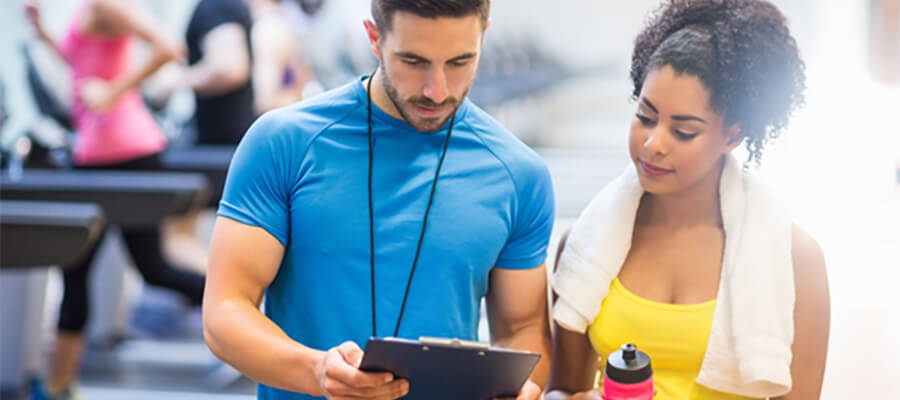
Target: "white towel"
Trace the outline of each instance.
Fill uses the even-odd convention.
[[[790,366],[792,358],[794,300],[795,296],[791,247],[792,221],[789,214],[754,176],[744,171],[734,156],[727,156],[719,186],[721,210],[725,234],[725,247],[721,276],[709,342],[697,381],[701,385],[719,391],[760,398],[780,396],[790,391],[791,383]],[[634,166],[629,166],[626,171],[607,186],[595,197],[573,225],[553,280],[553,287],[560,297],[553,310],[553,319],[566,329],[583,333],[597,316],[612,281],[618,274],[629,251],[638,206],[643,193]]]

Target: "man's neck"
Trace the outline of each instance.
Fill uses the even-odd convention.
[[[384,84],[383,72],[380,66],[371,77],[364,83],[364,87],[368,89],[369,86],[371,86],[371,90],[370,96],[374,105],[392,117],[403,120],[403,117],[397,109],[392,101],[387,94]],[[371,85],[369,84],[369,80],[371,80]]]

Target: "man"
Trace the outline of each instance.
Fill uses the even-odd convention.
[[[251,78],[251,48],[250,36],[252,21],[249,9],[244,0],[200,0],[192,13],[186,32],[186,42],[188,50],[188,66],[171,64],[160,73],[150,88],[150,96],[155,103],[164,103],[177,88],[188,88],[194,93],[196,101],[195,115],[197,136],[196,143],[203,145],[236,145],[255,118],[254,100]]]
[[[481,298],[485,297],[493,343],[500,346],[541,352],[542,360],[518,397],[536,399],[547,376],[550,359],[544,260],[555,211],[549,173],[540,158],[465,97],[474,80],[488,18],[489,0],[448,0],[437,2],[414,0],[372,0],[373,21],[363,23],[380,66],[373,75],[262,117],[245,136],[232,161],[212,240],[204,314],[205,337],[214,354],[260,384],[260,399],[303,399],[311,397],[395,399],[407,393],[409,383],[385,373],[366,373],[356,369],[363,353],[360,348],[370,336],[434,336],[476,340]],[[258,309],[265,293],[265,315]]]

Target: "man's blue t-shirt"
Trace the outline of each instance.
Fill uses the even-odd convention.
[[[282,263],[265,296],[265,313],[293,339],[311,348],[326,350],[350,339],[363,348],[372,331],[368,189],[367,95],[361,79],[338,89],[262,116],[245,135],[231,162],[218,215],[264,229],[286,246]],[[477,340],[481,298],[487,293],[491,268],[530,269],[543,264],[554,219],[554,198],[549,172],[540,157],[467,99],[458,109],[446,158],[440,174],[426,232],[398,336],[413,339],[424,336]],[[434,133],[419,133],[403,121],[390,116],[372,104],[374,148],[373,191],[375,230],[375,269],[377,336],[391,336],[398,318],[436,168],[450,124]],[[259,385],[259,399],[306,399],[311,397]]]

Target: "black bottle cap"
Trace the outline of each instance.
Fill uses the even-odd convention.
[[[616,351],[609,355],[606,362],[605,375],[613,381],[625,384],[630,384],[642,382],[648,379],[652,376],[652,370],[650,358],[646,353],[639,351],[634,344],[629,343],[623,345],[621,349]]]

